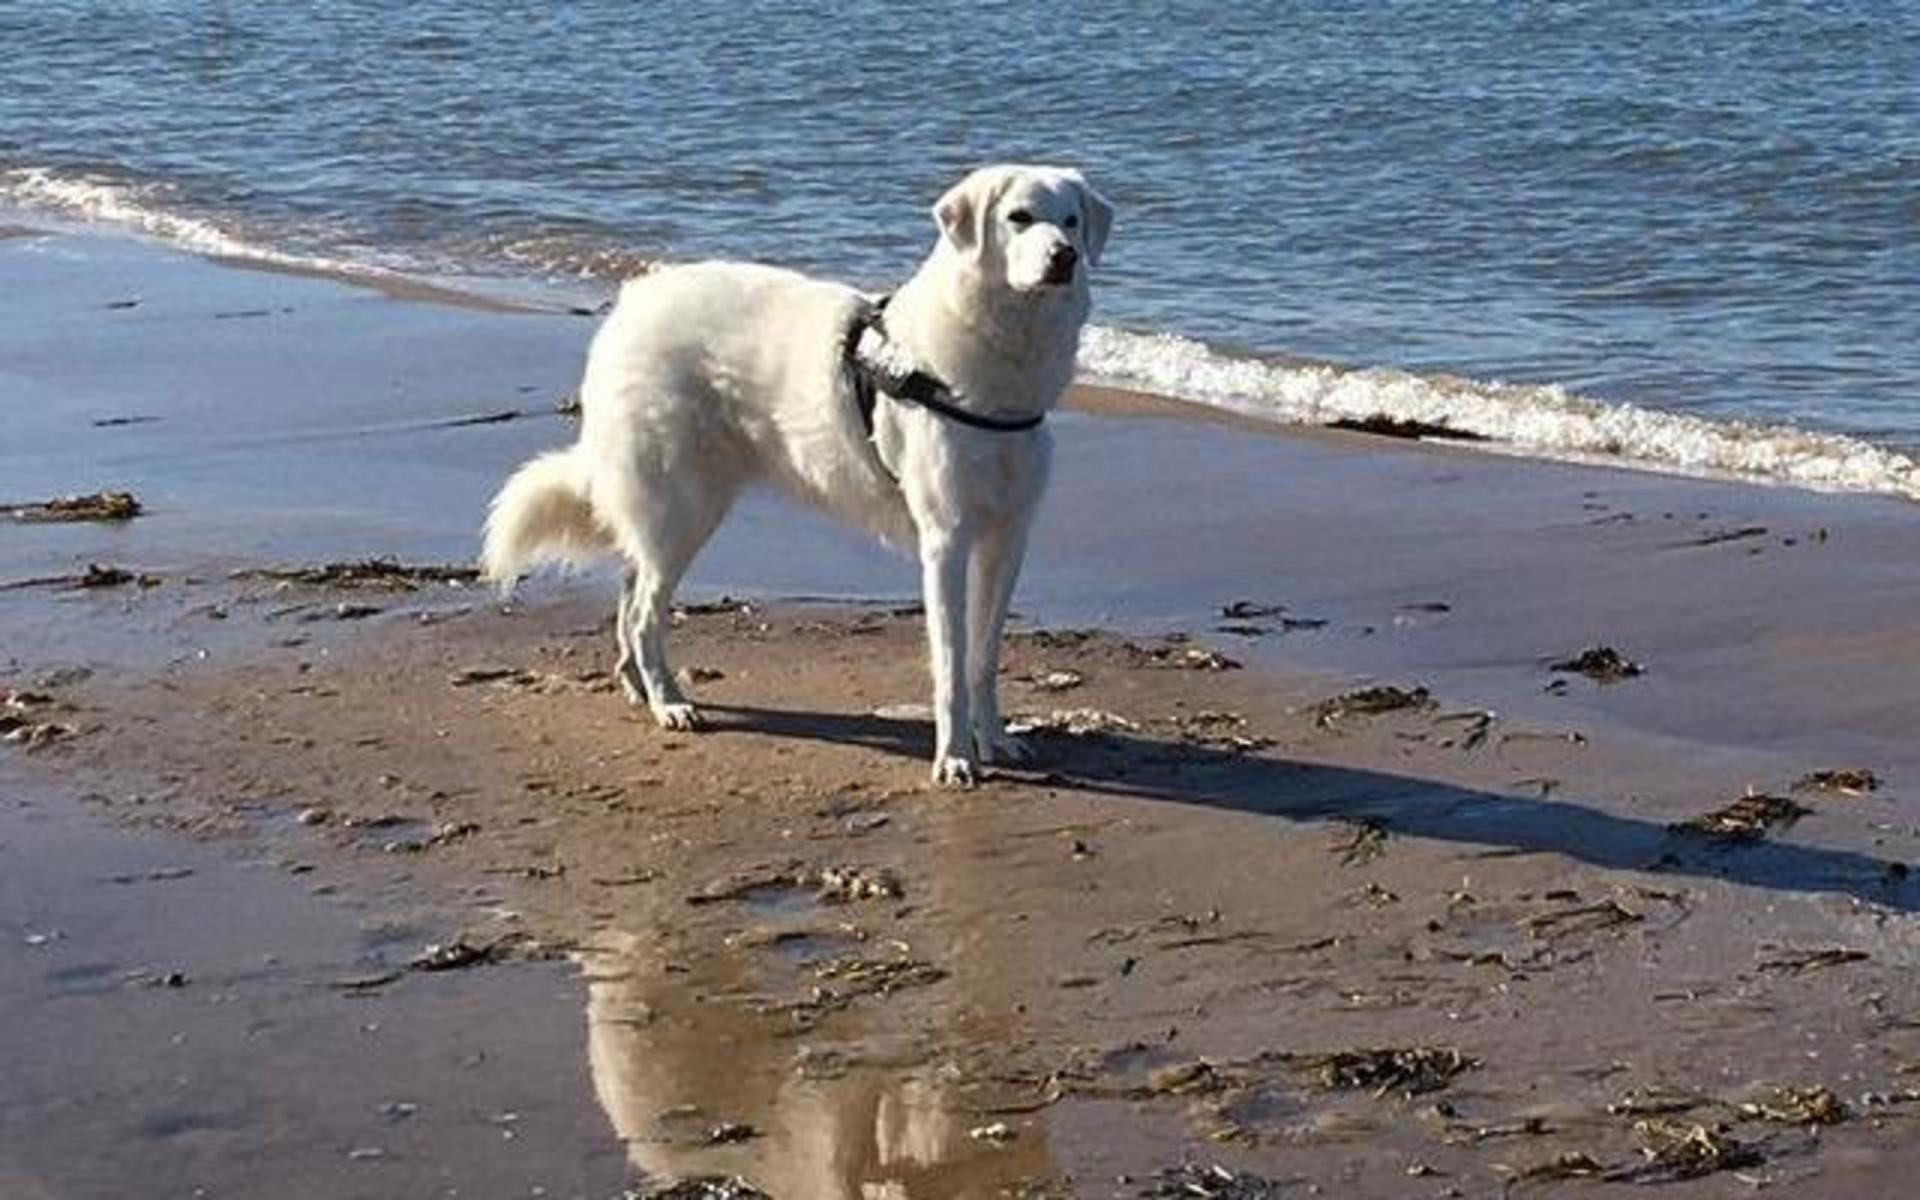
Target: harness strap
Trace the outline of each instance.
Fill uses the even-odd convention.
[[[935,375],[905,360],[886,335],[882,315],[890,299],[890,293],[873,302],[850,327],[842,351],[847,363],[862,424],[870,441],[874,432],[874,413],[881,393],[970,427],[992,432],[1013,433],[1031,430],[1044,423],[1045,413],[1013,418],[998,418],[976,413],[958,405],[953,388]]]

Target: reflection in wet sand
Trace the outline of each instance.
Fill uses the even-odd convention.
[[[747,961],[724,959],[695,986],[682,974],[670,974],[662,955],[633,934],[607,934],[581,957],[588,984],[589,1065],[599,1099],[642,1179],[656,1184],[699,1175],[737,1175],[781,1200],[913,1200],[998,1195],[1005,1183],[1048,1176],[1044,1137],[1034,1128],[1006,1142],[974,1135],[996,1118],[957,1110],[943,1071],[919,1061],[877,1063],[874,1045],[839,1029],[833,1038],[783,1036],[782,1018],[757,1012],[745,998],[766,986]]]

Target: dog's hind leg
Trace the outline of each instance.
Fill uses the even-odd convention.
[[[671,596],[677,577],[669,581],[653,570],[630,569],[623,589],[617,622],[623,640],[619,680],[629,702],[646,705],[658,724],[667,729],[690,730],[698,726],[698,709],[685,697],[667,661],[664,638],[671,619]]]
[[[615,619],[620,656],[615,674],[629,702],[646,706],[661,727],[688,731],[698,726],[698,710],[685,696],[668,662],[665,645],[674,590],[689,564],[724,516],[731,501],[731,490],[695,488],[661,489],[660,497],[632,497],[622,506],[629,519],[618,521],[620,539],[629,562]]]
[[[639,577],[637,570],[630,566],[625,570],[621,593],[615,608],[617,659],[615,676],[625,698],[636,707],[644,707],[647,703],[646,685],[640,673],[630,621],[630,614]]]

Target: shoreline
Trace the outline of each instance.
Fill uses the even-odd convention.
[[[375,589],[230,574],[338,560],[469,561],[484,499],[512,463],[570,434],[551,402],[571,391],[590,321],[462,307],[104,243],[28,258],[0,316],[20,408],[0,460],[14,500],[125,486],[148,507],[129,523],[0,525],[0,584],[119,566],[123,583],[0,589],[0,685],[27,743],[0,744],[7,791],[87,826],[146,825],[317,868],[375,932],[389,904],[420,914],[402,937],[362,947],[399,1021],[444,1001],[502,1015],[532,1005],[545,1032],[512,1051],[578,1057],[568,1113],[590,1102],[606,1125],[561,1137],[543,1120],[517,1146],[529,1169],[584,1160],[646,1183],[693,1171],[744,1175],[786,1199],[896,1184],[917,1200],[1005,1186],[1032,1195],[1145,1196],[1191,1161],[1362,1197],[1541,1187],[1586,1154],[1594,1196],[1636,1194],[1634,1170],[1663,1161],[1644,1120],[1706,1129],[1727,1151],[1669,1194],[1719,1195],[1736,1169],[1813,1196],[1862,1194],[1912,1170],[1920,1051],[1920,833],[1905,808],[1920,765],[1908,728],[1920,704],[1920,523],[1904,502],[1529,461],[1355,434],[1274,426],[1132,393],[1076,390],[1025,579],[1005,682],[1009,708],[1047,723],[1044,765],[960,794],[925,787],[922,662],[912,566],[777,500],[745,503],[692,574],[675,652],[719,726],[701,737],[662,734],[621,704],[607,677],[612,584],[599,574],[534,583],[512,604],[445,582]],[[139,967],[140,921],[130,937],[35,944],[13,1005],[58,1028],[64,970]],[[92,883],[45,875],[1,917],[29,933],[86,904]],[[1753,789],[1806,810],[1739,836],[1687,831]],[[1423,1075],[1350,1088],[1328,1056],[1417,1049]],[[516,988],[526,948],[569,948],[582,973],[548,1002]],[[404,974],[405,956],[452,937],[504,953],[445,976]],[[1838,1123],[1766,1116],[1770,1088],[1824,1089],[1846,1109]],[[341,1146],[315,1160],[313,1187],[360,1186],[384,1167]],[[1552,665],[1605,644],[1645,670],[1606,684]],[[276,1178],[205,1134],[216,1181]],[[280,981],[228,987],[271,1022],[291,1012]],[[429,1164],[473,1131],[433,1125],[408,1152]],[[210,1031],[183,1060],[205,1080],[235,1034]],[[1609,1109],[1650,1088],[1693,1098],[1663,1115]],[[1876,788],[1849,794],[1805,782],[1830,770],[1871,770]],[[8,1135],[57,1144],[56,1097]],[[86,1153],[137,1164],[166,1143],[146,1135]],[[146,1095],[98,1104],[134,1126],[153,1118]],[[834,597],[827,602],[692,603],[718,594]],[[1407,703],[1375,714],[1354,691],[1398,686]],[[100,1097],[124,1083],[108,1061],[83,1076]],[[154,999],[128,984],[103,992],[105,1007]],[[422,1025],[420,1054],[451,1054],[454,1042]],[[58,1161],[28,1166],[61,1195]],[[275,917],[282,940],[320,936]]]
[[[1236,351],[1176,335],[1104,327],[1092,331],[1101,338],[1151,337],[1199,349],[1202,361],[1186,363],[1187,385],[1206,395],[1154,391],[1151,383],[1108,377],[1082,363],[1082,378],[1068,395],[1097,410],[1208,422],[1244,422],[1250,427],[1295,436],[1376,439],[1453,451],[1467,450],[1528,461],[1652,474],[1690,480],[1726,482],[1920,503],[1920,468],[1908,443],[1754,417],[1710,416],[1566,394],[1553,384],[1521,384],[1319,362],[1272,352]],[[596,306],[584,297],[611,296],[617,285],[597,282],[574,289],[555,279],[438,276],[276,253],[268,249],[198,250],[141,230],[106,229],[59,217],[44,226],[0,223],[6,235],[130,243],[158,255],[195,259],[239,271],[253,271],[378,292],[391,298],[499,313],[597,318]],[[1453,412],[1448,396],[1477,389],[1508,395],[1533,392],[1558,398],[1527,416]],[[1220,376],[1247,370],[1292,373],[1294,380],[1261,403],[1277,406],[1271,413],[1235,394],[1221,394]],[[1582,422],[1595,417],[1613,433],[1596,441],[1598,426],[1588,432],[1590,445],[1531,444],[1510,435],[1541,423]],[[1642,441],[1658,450],[1661,440],[1692,440],[1702,436],[1731,440],[1720,449],[1735,456],[1734,465],[1657,452],[1629,455],[1621,447]],[[1377,379],[1390,389],[1412,385],[1419,396],[1382,394],[1353,408],[1341,381]],[[1265,395],[1273,379],[1242,379],[1248,393]],[[1282,413],[1304,405],[1316,415]],[[1489,418],[1505,432],[1478,427]],[[1650,422],[1666,430],[1655,436],[1644,428]],[[1301,391],[1320,396],[1303,401]]]

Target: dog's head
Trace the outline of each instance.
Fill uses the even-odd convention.
[[[1088,270],[1099,262],[1112,223],[1113,207],[1091,187],[1076,169],[1040,166],[1004,165],[978,168],[944,194],[932,210],[945,244],[964,261],[974,265],[985,280],[1025,294],[1085,290]]]

